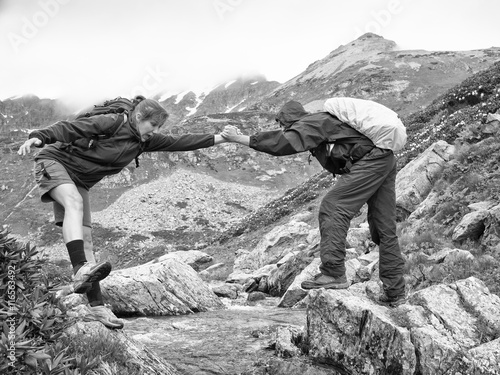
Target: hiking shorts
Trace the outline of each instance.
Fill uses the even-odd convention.
[[[83,200],[83,226],[91,227],[91,213],[89,193],[86,189],[75,185],[64,166],[54,160],[48,159],[38,159],[35,163],[35,177],[38,187],[39,194],[42,202],[52,202],[54,215],[55,224],[62,227],[65,212],[64,207],[55,201],[49,194],[51,190],[60,185],[65,184],[72,184],[76,186]]]

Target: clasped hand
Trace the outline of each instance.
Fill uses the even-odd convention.
[[[232,141],[234,142],[236,140],[235,137],[242,134],[241,133],[240,130],[236,127],[231,125],[227,125],[224,129],[221,134],[222,137],[228,141]]]

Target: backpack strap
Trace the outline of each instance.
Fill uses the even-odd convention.
[[[90,148],[94,142],[94,141],[102,139],[108,139],[116,135],[121,128],[127,121],[127,117],[125,113],[120,113],[117,117],[111,128],[111,131],[107,132],[106,134],[102,134],[94,136],[90,139],[88,148],[89,147]]]
[[[354,145],[349,151],[348,153],[343,155],[344,156],[346,160],[346,164],[345,165],[341,170],[342,173],[349,173],[354,163],[365,155],[375,147],[372,141],[371,140],[365,141],[366,140],[362,140],[358,142],[351,142],[355,144]],[[356,160],[354,160],[352,155],[353,155],[355,151],[361,147],[362,146],[373,146],[369,148],[365,148]]]

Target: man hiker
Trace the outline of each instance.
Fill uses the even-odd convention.
[[[328,112],[308,113],[298,101],[288,101],[277,114],[276,119],[282,129],[259,132],[250,136],[240,134],[235,126],[226,126],[221,134],[226,139],[275,156],[288,155],[307,151],[311,151],[323,167],[335,173],[340,173],[332,189],[324,196],[319,209],[319,214],[321,273],[315,276],[313,280],[304,281],[301,286],[305,289],[325,288],[330,289],[343,289],[349,286],[345,271],[345,246],[347,234],[351,220],[364,204],[368,205],[367,218],[372,239],[379,246],[380,256],[379,264],[384,293],[379,296],[379,302],[393,306],[405,301],[405,281],[403,275],[404,261],[402,257],[396,232],[396,201],[395,197],[396,161],[393,151],[375,146],[370,139]],[[332,157],[336,146],[331,142],[337,143],[342,155],[349,155],[346,165],[338,165],[339,160]],[[355,103],[368,102],[355,99]]]

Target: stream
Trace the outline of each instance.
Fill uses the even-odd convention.
[[[253,374],[256,368],[264,366],[266,360],[275,356],[274,351],[268,348],[274,329],[278,326],[292,325],[302,327],[306,325],[306,309],[277,308],[278,299],[268,298],[255,305],[238,304],[234,305],[226,303],[228,309],[177,316],[126,318],[124,331],[130,336],[148,347],[176,368],[180,374],[185,375],[225,374],[234,375]]]

